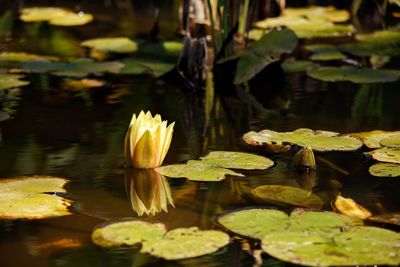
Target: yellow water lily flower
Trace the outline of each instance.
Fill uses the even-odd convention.
[[[372,216],[372,213],[368,210],[354,201],[353,199],[349,198],[342,197],[341,195],[338,195],[333,203],[333,205],[334,209],[335,209],[341,213],[353,218],[357,219],[364,220]]]
[[[142,110],[137,117],[133,114],[125,139],[125,156],[127,163],[136,168],[144,169],[157,167],[161,165],[168,151],[172,138],[174,122],[173,122],[167,126],[167,121],[162,121],[161,117],[158,113],[153,117],[150,111],[145,114]]]

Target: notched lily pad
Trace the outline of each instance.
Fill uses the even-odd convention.
[[[90,14],[82,12],[76,13],[68,9],[61,8],[57,7],[30,7],[28,8],[24,8],[21,12],[20,19],[25,22],[30,22],[47,21],[51,24],[61,26],[77,26],[87,24],[93,20],[93,16]]]
[[[199,158],[205,163],[211,165],[225,168],[242,169],[252,170],[257,169],[266,169],[273,166],[274,162],[266,157],[261,156],[247,153],[240,152],[220,151],[212,151],[207,156]]]
[[[21,75],[11,74],[0,74],[0,90],[8,89],[23,86],[27,85],[31,82],[21,80],[19,80],[25,77]]]
[[[363,84],[368,83],[377,83],[392,82],[398,80],[400,76],[400,72],[396,70],[380,69],[357,68],[353,67],[344,66],[340,67],[322,67],[313,69],[308,71],[307,75],[315,79],[330,82],[350,81],[350,82]]]
[[[212,230],[200,230],[196,227],[189,228],[180,228],[169,231],[161,240],[145,241],[143,245],[141,252],[150,254],[157,257],[163,258],[167,260],[175,260],[191,258],[213,253],[225,246],[229,243],[229,237],[227,234],[220,231]]]
[[[72,202],[56,195],[52,194],[48,194],[48,192],[61,193],[66,192],[63,186],[69,181],[61,178],[46,176],[34,176],[32,177],[24,177],[9,179],[4,179],[0,180],[0,218],[7,219],[38,219],[50,217],[70,215],[68,208]]]
[[[400,131],[388,131],[375,130],[367,132],[353,133],[347,135],[358,138],[363,141],[364,145],[368,147],[369,148],[378,148],[382,147],[381,142],[383,139],[398,135],[400,135]]]
[[[369,173],[374,176],[381,177],[396,177],[400,176],[400,164],[384,163],[379,163],[372,165],[369,169]]]
[[[322,207],[323,203],[322,199],[313,193],[303,189],[289,186],[279,185],[263,185],[252,189],[252,193],[255,198],[264,202],[268,202],[280,204],[287,204],[297,206],[319,209]]]
[[[145,241],[156,240],[160,240],[167,231],[164,225],[160,223],[152,223],[136,220],[128,220],[104,225],[99,227],[94,230],[91,236],[93,242],[98,245],[104,247],[131,246],[133,246]]]
[[[400,164],[400,148],[390,148],[384,147],[368,152],[364,153],[373,156],[371,157],[378,161],[390,163]]]
[[[322,152],[327,151],[353,151],[358,149],[362,146],[362,142],[355,138],[347,136],[339,136],[339,133],[327,131],[314,130],[303,128],[290,132],[277,132],[270,130],[262,130],[258,132],[251,131],[243,135],[243,139],[247,144],[255,146],[262,146],[268,149],[272,148],[276,150],[276,147],[281,147],[283,151],[292,145],[298,145],[304,147],[309,146],[314,151],[318,151]]]
[[[99,38],[87,40],[81,43],[82,46],[97,50],[102,52],[121,53],[130,53],[134,52],[138,50],[138,44],[130,39],[125,37],[116,37],[112,38]]]
[[[190,160],[185,164],[177,164],[164,166],[156,168],[157,172],[163,175],[174,178],[187,178],[194,181],[219,181],[224,179],[226,175],[243,176],[242,174],[235,172],[231,170],[216,166],[210,165],[201,161]]]

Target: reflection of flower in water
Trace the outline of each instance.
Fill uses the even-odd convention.
[[[133,209],[139,216],[148,215],[154,215],[159,212],[163,211],[168,212],[168,205],[175,207],[174,205],[170,187],[166,178],[152,169],[146,170],[133,170],[127,178],[130,178],[129,192],[130,196],[131,205]]]

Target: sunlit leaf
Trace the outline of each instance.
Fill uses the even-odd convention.
[[[273,161],[265,157],[248,153],[227,151],[212,151],[206,156],[201,158],[202,162],[211,165],[224,168],[243,169],[251,170],[256,169],[266,169],[274,165]]]
[[[51,24],[61,26],[75,26],[87,24],[93,20],[93,16],[90,14],[82,12],[76,13],[70,10],[62,8],[56,7],[31,7],[22,9],[20,17],[21,21],[28,22],[47,21]]]
[[[77,26],[84,25],[92,21],[93,20],[93,16],[91,14],[80,11],[79,13],[75,13],[69,12],[69,13],[59,17],[50,20],[49,23],[53,25],[60,26]]]
[[[337,9],[332,6],[323,7],[325,6],[310,6],[303,8],[286,8],[284,11],[284,15],[295,17],[301,17],[301,16],[310,18],[316,20],[326,20],[334,22],[343,22],[347,21],[350,17],[350,13],[346,10],[342,9]]]
[[[396,70],[378,69],[380,70],[374,69],[361,68],[349,67],[346,66],[342,67],[322,67],[313,69],[308,71],[307,74],[311,77],[315,79],[330,82],[349,81],[355,83],[380,83],[396,81],[400,78],[400,72]]]
[[[0,74],[0,90],[8,89],[23,86],[27,85],[31,82],[21,80],[19,80],[25,77],[21,75],[9,74]]]
[[[353,218],[357,219],[364,220],[372,216],[371,212],[367,210],[367,209],[356,203],[353,199],[349,198],[342,197],[341,195],[338,195],[333,203],[334,208],[341,213]]]
[[[213,253],[225,246],[229,243],[229,236],[223,232],[215,230],[200,230],[196,227],[189,228],[180,228],[169,231],[161,240],[145,241],[140,252],[152,254],[151,255],[169,260],[174,260],[192,258]]]
[[[1,53],[0,54],[0,61],[11,62],[26,62],[36,60],[56,61],[60,60],[57,57],[51,56],[40,55],[27,53],[25,52],[3,52]]]
[[[311,61],[303,60],[296,60],[291,58],[284,61],[281,65],[281,66],[286,73],[290,73],[301,72],[307,71],[314,68],[319,67],[319,65],[318,64]]]
[[[324,52],[316,53],[310,56],[310,58],[311,60],[320,61],[341,60],[347,57],[342,53],[337,51],[333,51],[331,52]]]
[[[303,147],[308,146],[315,151],[353,151],[358,149],[362,146],[362,142],[355,138],[344,136],[338,136],[338,133],[326,131],[316,131],[309,129],[305,129],[298,129],[292,132],[277,132],[270,130],[263,130],[259,132],[252,131],[243,135],[243,140],[248,144],[254,146],[260,146],[268,148],[270,146],[277,146],[284,147],[292,145],[298,145]]]
[[[375,160],[383,162],[400,164],[400,148],[391,148],[383,147],[364,154],[366,154],[371,155]]]
[[[57,216],[69,215],[68,207],[72,202],[54,194],[55,193],[62,193],[66,192],[63,187],[68,181],[65,179],[47,176],[35,176],[33,177],[24,177],[9,179],[4,179],[0,180],[0,191],[2,192],[0,195],[0,217],[6,219],[20,219],[24,218],[31,219],[38,219]]]
[[[399,134],[384,138],[380,141],[380,144],[383,146],[395,148],[400,148],[400,134]]]
[[[128,220],[126,221],[115,222],[98,227],[94,230],[91,237],[93,242],[98,245],[104,247],[131,246],[133,246],[145,241],[152,240],[160,240],[167,231],[164,225],[160,223],[152,224],[152,223],[136,220]]]
[[[374,176],[381,177],[396,177],[400,176],[400,164],[384,163],[379,163],[372,165],[369,169],[370,174]]]
[[[130,53],[134,52],[138,50],[138,46],[137,43],[128,38],[124,37],[116,37],[112,38],[99,38],[87,40],[81,43],[82,46],[104,52],[121,53]]]
[[[350,136],[358,138],[363,141],[364,145],[368,147],[369,148],[378,148],[382,147],[381,142],[383,139],[391,137],[400,134],[400,131],[390,131],[374,130],[373,131],[354,133],[349,134],[349,137]]]
[[[287,204],[291,205],[318,209],[322,207],[323,203],[322,199],[316,195],[311,192],[300,188],[290,186],[278,185],[264,185],[254,188],[252,191],[253,196],[258,200],[265,202],[275,203],[280,204]]]

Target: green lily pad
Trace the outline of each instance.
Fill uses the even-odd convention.
[[[387,137],[381,140],[380,143],[382,146],[396,148],[400,148],[400,134],[396,134],[398,135],[392,135],[394,136]]]
[[[259,208],[250,208],[248,209],[243,209],[230,212],[223,215],[218,218],[218,222],[223,226],[231,231],[240,235],[257,239],[261,239],[265,236],[275,232],[291,231],[296,232],[310,232],[323,233],[329,235],[338,233],[342,230],[346,230],[355,225],[361,224],[361,221],[356,221],[346,216],[332,212],[324,212],[304,211],[300,209],[296,210],[289,216],[285,212],[273,209]]]
[[[28,8],[23,8],[20,16],[20,19],[25,22],[30,22],[47,21],[51,24],[61,26],[75,26],[87,24],[93,20],[93,16],[90,14],[81,12],[77,13],[67,9],[56,7],[32,7]]]
[[[263,130],[259,132],[252,131],[243,135],[243,139],[247,144],[255,146],[262,146],[268,148],[272,146],[286,147],[292,145],[298,145],[304,147],[309,146],[314,151],[353,151],[358,149],[362,146],[362,142],[355,138],[347,136],[338,136],[338,133],[326,131],[315,131],[310,129],[302,128],[303,129],[298,129],[292,132],[277,132],[270,130]]]
[[[0,74],[0,90],[8,89],[23,86],[27,85],[31,82],[27,81],[25,81],[19,80],[25,77],[21,75],[9,74]]]
[[[60,60],[57,58],[58,57],[33,54],[22,52],[3,52],[1,53],[0,54],[0,62],[27,62],[37,60],[56,61]]]
[[[44,73],[48,72],[52,74],[60,76],[77,77],[83,77],[92,74],[101,75],[105,72],[114,73],[119,73],[124,66],[121,62],[116,61],[100,62],[94,62],[93,60],[85,59],[79,59],[74,61],[68,62],[58,62],[38,61],[34,61],[28,62],[22,65],[22,69],[23,68],[35,73]]]
[[[182,42],[174,41],[165,41],[160,43],[152,44],[148,44],[140,48],[140,52],[147,53],[152,55],[169,56],[178,56],[181,52],[183,48],[183,44]]]
[[[369,220],[381,223],[391,224],[400,226],[400,213],[396,212],[398,213],[392,213],[377,215],[368,218],[368,220]]]
[[[297,206],[319,209],[323,206],[323,202],[321,198],[309,191],[299,188],[290,186],[276,185],[263,185],[252,189],[252,193],[255,198],[264,202],[270,202],[280,204],[287,204]]]
[[[125,37],[116,37],[114,38],[99,38],[87,40],[81,43],[82,46],[104,52],[119,53],[130,53],[134,52],[138,50],[138,44],[130,39]]]
[[[304,60],[300,60],[288,59],[289,60],[285,60],[281,65],[282,69],[287,73],[303,72],[314,68],[319,67],[319,65],[311,61]]]
[[[164,166],[156,168],[157,172],[163,175],[174,178],[182,178],[184,177],[194,181],[219,181],[224,179],[225,175],[242,176],[244,175],[235,172],[231,170],[216,166],[210,165],[201,161],[190,160],[185,164],[177,164]]]
[[[337,9],[332,6],[322,7],[324,6],[311,6],[303,8],[286,8],[283,13],[288,16],[293,16],[313,18],[316,20],[327,20],[333,22],[343,22],[347,21],[350,17],[350,13],[346,10],[342,9]]]
[[[400,241],[400,234],[384,229],[373,227],[361,226],[363,227],[354,227],[342,232],[338,232],[333,235],[328,235],[312,232],[293,232],[289,230],[267,234],[262,240],[262,249],[272,256],[281,260],[297,264],[312,266],[344,266],[367,265],[396,265],[400,264],[400,248],[398,245]]]
[[[378,148],[382,147],[381,142],[383,139],[391,137],[400,134],[400,131],[388,131],[375,130],[367,132],[353,133],[352,133],[348,135],[353,137],[358,138],[363,141],[364,145],[368,147],[369,148]]]
[[[342,53],[337,51],[334,51],[330,52],[326,52],[316,53],[310,56],[310,58],[311,60],[320,61],[341,60],[346,58],[346,56]]]
[[[213,253],[225,246],[229,243],[229,236],[224,232],[213,230],[200,230],[196,227],[189,228],[180,228],[170,231],[160,240],[147,241],[143,243],[143,246],[141,252],[150,254],[157,257],[163,258],[167,260],[175,260],[191,258]]]
[[[133,246],[145,241],[154,240],[160,240],[167,231],[164,225],[160,223],[155,223],[155,224],[137,220],[131,220],[129,221],[125,221],[117,222],[109,224],[96,228],[93,232],[91,236],[93,242],[98,245],[104,247],[131,246]]]
[[[226,168],[241,169],[253,170],[256,169],[266,169],[273,166],[274,162],[266,157],[261,156],[247,153],[240,152],[220,151],[213,151],[206,156],[201,158],[202,162],[214,166]]]
[[[46,192],[62,193],[66,192],[63,186],[69,181],[61,178],[46,176],[35,176],[33,177],[24,177],[9,179],[2,179],[0,182],[0,191],[2,192],[0,195],[0,218],[5,219],[38,219],[50,217],[69,215],[68,206],[72,205],[70,201],[53,194],[47,194]]]
[[[400,166],[399,164],[385,163],[378,163],[373,165],[369,168],[369,170],[370,174],[374,176],[383,177],[396,177],[400,176]]]
[[[270,64],[279,60],[282,54],[291,53],[297,45],[297,38],[293,31],[286,29],[274,29],[253,44],[250,48],[245,50],[239,58],[234,83],[239,84],[246,82],[252,78],[263,69]]]
[[[121,62],[125,65],[124,66],[120,73],[123,74],[143,74],[145,73],[150,74],[156,77],[158,77],[164,74],[174,68],[175,65],[171,63],[164,62],[147,59],[129,58],[130,59],[125,59]]]
[[[383,162],[391,163],[400,164],[400,149],[398,148],[390,148],[384,147],[372,151],[370,152],[364,153],[373,156],[371,157],[378,161]]]
[[[345,66],[343,67],[322,67],[310,70],[307,73],[307,75],[315,79],[330,82],[349,81],[355,83],[377,83],[390,82],[398,80],[400,76],[400,72],[395,70],[381,69],[378,70],[376,69],[358,68]]]

